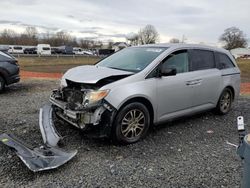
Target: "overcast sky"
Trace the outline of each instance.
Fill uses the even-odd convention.
[[[197,43],[204,42],[210,44],[216,44],[220,36],[226,28],[233,26],[239,27],[250,38],[250,0],[155,0],[22,0],[0,0],[0,30],[6,28],[13,29],[18,32],[22,32],[27,26],[36,26],[40,32],[54,32],[62,30],[69,32],[77,37],[97,38],[101,40],[113,39],[115,41],[125,41],[124,36],[130,33],[136,33],[141,28],[150,23],[155,26],[160,35],[160,42],[168,42],[170,38],[177,38],[181,39],[184,34],[188,42],[193,42]]]

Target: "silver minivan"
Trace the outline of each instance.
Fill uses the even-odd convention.
[[[100,61],[96,64],[76,67],[69,70],[62,76],[60,89],[54,90],[50,98],[51,106],[54,116],[54,120],[62,120],[81,129],[93,132],[100,137],[110,137],[119,143],[127,144],[136,142],[145,136],[150,126],[172,119],[196,113],[207,110],[214,109],[220,114],[225,114],[230,110],[233,101],[238,98],[240,90],[240,71],[234,59],[230,53],[223,49],[199,45],[177,44],[153,44],[126,48]]]

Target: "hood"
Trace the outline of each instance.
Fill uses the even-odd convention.
[[[94,84],[103,79],[108,77],[115,76],[130,75],[134,73],[126,71],[125,71],[98,66],[90,65],[86,65],[84,66],[80,66],[73,68],[69,70],[64,74],[63,78],[71,81],[79,83],[83,83]]]

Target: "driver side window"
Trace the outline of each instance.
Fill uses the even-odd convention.
[[[174,52],[167,57],[163,62],[162,66],[164,66],[164,68],[175,68],[177,72],[177,74],[180,73],[188,72],[188,54],[187,50],[181,50]]]

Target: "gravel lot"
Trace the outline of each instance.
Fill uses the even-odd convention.
[[[26,167],[15,154],[2,144],[0,147],[0,187],[15,187],[19,186],[26,187],[239,187],[240,179],[240,175],[242,170],[241,161],[235,152],[235,148],[226,144],[226,141],[237,144],[238,142],[238,135],[236,129],[236,117],[242,114],[250,126],[250,97],[241,97],[238,102],[234,104],[234,108],[227,116],[219,116],[209,112],[167,123],[154,128],[144,140],[136,144],[127,146],[115,146],[107,140],[85,138],[79,131],[69,126],[58,127],[62,135],[65,136],[64,143],[64,149],[78,149],[78,153],[75,158],[60,168],[50,171],[34,173],[30,171]],[[11,86],[5,93],[0,95],[0,133],[7,132],[11,132],[33,145],[37,146],[42,143],[42,140],[38,125],[38,117],[39,109],[43,104],[47,103],[49,95],[52,89],[57,87],[58,81],[48,80],[25,80],[18,84]]]

